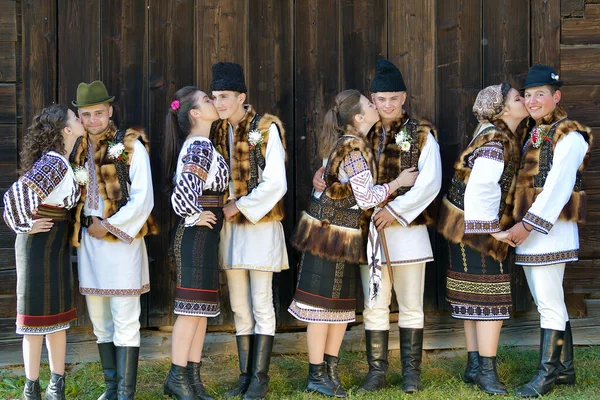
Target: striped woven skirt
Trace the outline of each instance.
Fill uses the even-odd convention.
[[[303,252],[300,262],[298,283],[293,300],[287,311],[297,319],[304,322],[331,323],[346,323],[355,321],[356,301],[356,290],[358,286],[358,264],[353,264],[343,261],[335,261],[316,256],[308,252]]]
[[[176,290],[174,304],[174,314],[201,317],[214,317],[220,315],[219,292],[219,279],[218,250],[220,233],[223,223],[223,215],[222,208],[205,208],[205,210],[213,212],[217,218],[217,223],[211,228],[204,226],[185,227],[183,218],[179,223],[174,232],[173,239],[173,254],[175,259],[177,274]]]
[[[43,217],[52,218],[54,223],[50,231],[33,234],[18,234],[15,241],[15,250],[17,281],[17,308],[16,333],[26,335],[40,335],[49,334],[68,329],[71,321],[76,319],[76,311],[74,307],[74,282],[71,261],[69,238],[69,214],[67,209],[57,209],[39,206],[37,217]]]
[[[492,258],[465,245],[449,243],[450,267],[447,271],[446,298],[451,307],[453,317],[459,319],[486,321],[509,319],[512,303],[511,288],[510,284],[511,278],[508,268],[508,264],[496,261]]]

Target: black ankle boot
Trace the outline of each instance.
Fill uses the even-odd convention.
[[[189,384],[197,398],[201,400],[213,400],[213,397],[208,394],[205,389],[201,379],[200,372],[201,362],[188,362],[187,364],[188,380]]]
[[[163,388],[163,394],[179,400],[196,400],[198,399],[193,390],[188,379],[188,368],[172,364]]]
[[[327,365],[327,372],[328,376],[333,384],[335,391],[335,396],[341,398],[347,397],[347,394],[343,388],[339,377],[338,370],[339,357],[329,355],[325,353],[324,360]]]
[[[238,352],[240,375],[235,387],[224,394],[223,397],[226,398],[234,397],[245,394],[250,384],[252,373],[252,363],[254,339],[254,335],[238,335],[236,338]]]
[[[420,379],[420,367],[422,359],[423,329],[400,328],[400,344],[402,368],[403,384],[402,391],[406,393],[413,393],[422,389],[422,385]]]
[[[555,383],[559,385],[574,385],[576,382],[576,377],[574,365],[573,348],[573,340],[570,322],[567,320],[564,337],[564,341],[559,361],[560,361],[559,370]]]
[[[335,397],[336,390],[335,389],[334,384],[329,377],[327,370],[327,362],[323,362],[319,364],[309,364],[309,372],[307,382],[307,392],[314,392],[319,393],[323,395],[331,397]]]
[[[97,400],[117,400],[117,388],[118,384],[117,377],[116,348],[112,342],[106,343],[99,343],[98,347],[102,369],[106,386],[105,392]]]
[[[256,334],[255,337],[252,371],[252,377],[247,390],[243,398],[245,400],[250,400],[263,399],[268,391],[269,387],[268,383],[269,379],[268,372],[270,364],[273,346],[274,336]]]
[[[137,372],[139,356],[139,347],[125,347],[115,346],[117,362],[117,378],[118,380],[117,395],[118,400],[133,400],[135,396],[136,388]]]
[[[26,380],[23,392],[23,400],[41,400],[41,390],[39,382],[39,378],[34,381],[26,378]]]
[[[499,395],[509,395],[503,383],[500,380],[497,374],[496,363],[496,357],[485,357],[479,356],[479,370],[476,376],[476,380],[478,387],[488,394]]]
[[[539,363],[537,369],[537,373],[533,379],[518,389],[516,395],[521,397],[530,398],[535,398],[549,393],[552,389],[558,373],[558,369],[560,364],[559,360],[562,348],[562,344],[564,340],[564,332],[541,328],[540,354]]]
[[[50,381],[46,389],[45,394],[45,400],[66,400],[65,393],[65,386],[64,375],[54,374],[56,373],[51,373]]]
[[[463,380],[465,383],[474,384],[476,383],[476,378],[479,368],[479,351],[473,351],[468,353],[467,365],[463,376]]]
[[[388,350],[389,330],[381,331],[365,330],[367,361],[369,365],[369,371],[367,375],[365,383],[358,389],[357,394],[359,394],[376,391],[385,388],[386,384],[386,379],[385,375],[388,367]]]

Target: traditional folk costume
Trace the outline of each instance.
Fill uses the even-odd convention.
[[[520,170],[518,174],[515,196],[514,219],[531,225],[533,230],[524,242],[516,248],[516,264],[522,266],[533,298],[540,314],[541,338],[539,371],[535,378],[517,391],[522,397],[548,393],[554,384],[575,384],[571,328],[562,285],[566,263],[578,260],[579,240],[577,223],[585,223],[586,195],[582,186],[582,173],[589,161],[593,138],[590,128],[570,119],[561,107],[557,106],[554,111],[536,122],[524,147]],[[530,69],[524,88],[552,85],[559,87],[562,83],[552,68],[544,65],[536,65]]]
[[[246,398],[262,398],[268,387],[268,374],[276,323],[272,289],[272,274],[289,268],[283,228],[281,221],[284,216],[283,197],[287,190],[286,172],[285,133],[282,123],[277,117],[269,114],[258,115],[249,104],[245,114],[235,130],[228,120],[215,121],[211,134],[211,139],[216,149],[227,161],[230,168],[229,199],[234,201],[239,211],[232,222],[224,221],[219,254],[220,265],[226,272],[231,305],[234,317],[241,374],[236,388],[226,395],[238,395],[247,391]],[[231,91],[245,93],[246,89],[242,68],[239,64],[222,62],[213,65],[212,91]]]
[[[106,130],[100,134],[96,145],[89,141],[86,167],[90,173],[90,182],[77,207],[73,244],[78,247],[79,290],[86,298],[87,308],[97,341],[107,386],[106,398],[111,398],[117,390],[125,396],[134,394],[140,342],[140,328],[139,317],[141,312],[140,295],[149,291],[149,266],[144,236],[158,233],[158,226],[150,214],[154,205],[153,192],[149,155],[149,141],[142,129],[118,130],[111,121]],[[82,107],[111,101],[102,82],[96,81],[88,85],[82,82],[79,86],[74,106]],[[102,239],[93,238],[87,231],[93,216],[98,217],[108,232]]]
[[[50,151],[42,156],[4,195],[4,221],[17,235],[15,242],[15,252],[17,276],[17,306],[16,333],[24,335],[45,335],[68,329],[71,321],[76,319],[76,311],[73,299],[74,284],[70,257],[69,232],[70,210],[76,205],[81,192],[70,163],[66,158],[54,151]],[[53,225],[50,231],[28,235],[36,218],[52,218]],[[33,210],[38,210],[34,216]]]
[[[177,269],[177,277],[174,310],[175,314],[200,317],[214,317],[220,314],[219,297],[219,275],[218,258],[219,236],[223,223],[223,195],[229,183],[229,170],[224,158],[216,151],[208,138],[200,137],[192,137],[184,142],[179,157],[174,181],[175,185],[170,201],[175,212],[181,219],[173,233],[173,251]],[[203,211],[212,211],[218,220],[212,228],[205,226],[196,226]]]
[[[435,214],[432,210],[433,203],[440,190],[442,177],[440,152],[435,127],[426,120],[412,118],[405,112],[398,120],[394,121],[387,132],[380,123],[376,125],[368,135],[376,155],[378,169],[377,180],[378,185],[394,179],[405,169],[416,167],[419,174],[413,187],[401,187],[379,206],[390,212],[397,220],[383,231],[387,244],[393,276],[393,286],[388,272],[386,256],[382,248],[381,237],[373,221],[370,222],[368,251],[369,265],[364,264],[360,267],[364,297],[364,319],[369,373],[361,391],[372,391],[385,387],[385,373],[388,364],[387,357],[390,325],[389,318],[392,288],[395,292],[399,308],[398,323],[400,335],[404,382],[406,391],[418,390],[419,382],[411,382],[413,377],[418,376],[422,350],[424,320],[423,301],[426,263],[433,260],[433,253],[427,228],[433,224]],[[400,72],[395,65],[386,60],[378,60],[377,72],[371,87],[371,92],[405,92],[406,88]]]

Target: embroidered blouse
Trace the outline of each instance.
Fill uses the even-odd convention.
[[[223,157],[216,151],[208,138],[200,137],[193,137],[184,142],[178,160],[177,169],[174,179],[175,186],[171,199],[172,206],[176,214],[185,219],[185,226],[190,227],[197,223],[203,210],[199,199],[205,191],[224,192],[229,183],[229,169]]]
[[[45,205],[69,209],[75,207],[80,195],[80,188],[75,179],[74,173],[68,161],[61,155],[53,151],[46,153],[34,164],[32,168],[17,180],[4,195],[4,219],[7,225],[16,233],[28,233],[33,227],[33,212],[40,205]]]

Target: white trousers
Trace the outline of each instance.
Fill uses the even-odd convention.
[[[569,317],[564,299],[563,280],[565,268],[565,263],[543,266],[522,266],[532,295],[535,303],[540,314],[540,328],[564,331]]]
[[[115,346],[140,347],[140,324],[139,319],[141,311],[140,296],[119,296],[112,297],[102,296],[86,295],[86,300],[88,312],[93,326],[94,333],[97,339],[97,343],[113,342]]]
[[[239,270],[226,270],[231,307],[234,314],[234,319],[236,330],[236,335],[246,335],[257,334],[274,336],[276,324],[275,313],[273,302],[272,281],[273,273],[271,272],[237,269]]]
[[[423,299],[426,263],[418,263],[391,267],[394,277],[394,283],[393,288],[395,292],[399,307],[398,326],[402,328],[422,329],[424,324]],[[360,266],[364,297],[365,301],[363,317],[366,330],[390,330],[389,316],[392,293],[392,286],[388,271],[387,265],[383,264],[382,269],[382,281],[381,288],[371,308],[368,304],[370,270],[367,264]]]

